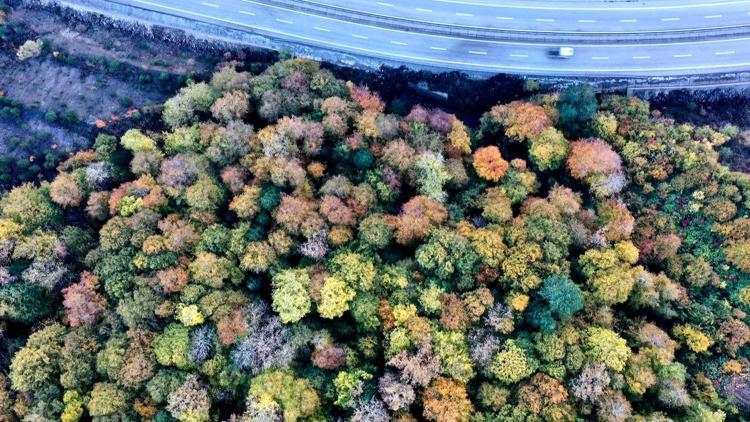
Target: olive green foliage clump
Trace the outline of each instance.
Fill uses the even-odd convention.
[[[403,115],[390,114],[386,104],[368,88],[341,81],[312,61],[292,58],[251,74],[235,64],[223,65],[209,81],[188,84],[163,106],[164,133],[132,128],[119,138],[100,134],[90,151],[80,151],[62,163],[51,183],[18,185],[0,196],[0,420],[310,421],[704,421],[745,420],[750,351],[750,179],[720,165],[716,148],[738,134],[733,128],[698,127],[664,118],[641,99],[613,96],[598,98],[583,86],[492,107],[474,130],[447,112],[415,106]]]

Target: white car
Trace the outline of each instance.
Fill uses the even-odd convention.
[[[574,49],[571,47],[560,47],[558,53],[559,56],[563,58],[569,58],[573,56],[574,54]]]
[[[550,50],[550,55],[554,57],[561,58],[565,59],[573,57],[574,53],[574,48],[570,47],[560,47],[556,49],[551,51]]]

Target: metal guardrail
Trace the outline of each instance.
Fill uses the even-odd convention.
[[[750,25],[738,25],[725,28],[672,30],[668,31],[621,32],[615,33],[604,32],[546,31],[503,29],[488,29],[444,23],[425,23],[406,18],[386,17],[372,13],[355,11],[337,6],[325,6],[306,0],[255,0],[267,5],[363,24],[405,31],[472,39],[495,40],[499,41],[506,40],[536,42],[548,42],[552,44],[569,43],[602,44],[616,42],[629,42],[666,41],[673,40],[686,41],[722,37],[746,35],[750,34]]]
[[[696,76],[673,77],[665,80],[661,78],[657,81],[647,78],[636,78],[620,81],[602,82],[597,85],[597,91],[602,93],[625,92],[629,95],[633,95],[638,93],[661,92],[675,90],[702,90],[725,89],[729,88],[734,89],[750,89],[750,73],[746,72],[741,73],[721,74],[711,74]]]

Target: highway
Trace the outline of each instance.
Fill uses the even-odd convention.
[[[521,0],[503,2],[446,0],[296,0],[292,2],[277,0],[116,0],[136,7],[257,33],[275,39],[385,60],[446,69],[491,73],[574,76],[669,76],[750,71],[750,0],[674,2],[668,0],[604,3],[592,0],[583,0],[578,2]],[[575,47],[575,56],[569,59],[552,58],[548,53],[560,45]],[[461,34],[476,28],[499,33],[480,37]],[[529,34],[545,36],[543,40],[528,40]],[[448,25],[451,31],[442,32]]]
[[[386,18],[407,19],[428,24],[433,23],[471,28],[533,32],[616,33],[673,32],[711,28],[732,28],[750,24],[750,1],[671,2],[655,0],[649,6],[648,2],[630,3],[570,2],[550,1],[546,2],[522,1],[507,1],[486,4],[460,1],[414,0],[403,1],[323,0],[297,0],[302,4],[314,4],[350,10],[356,13],[368,13]]]

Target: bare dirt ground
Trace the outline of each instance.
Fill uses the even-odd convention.
[[[210,76],[217,63],[229,60],[248,60],[258,69],[276,60],[273,52],[218,42],[197,39],[183,32],[116,21],[96,14],[82,14],[70,9],[41,4],[31,0],[0,0],[0,191],[22,183],[49,180],[55,175],[54,168],[71,153],[90,147],[97,134],[106,133],[117,136],[134,127],[160,130],[161,103],[175,93],[189,79],[202,80]],[[38,56],[21,62],[16,55],[18,48],[29,40],[42,40],[44,47]]]
[[[72,54],[82,56],[95,56],[115,60],[148,70],[158,70],[180,75],[200,74],[210,72],[214,61],[207,57],[196,57],[194,52],[176,48],[175,46],[156,40],[144,40],[126,33],[106,28],[101,28],[81,23],[71,25],[63,20],[60,16],[47,10],[21,6],[15,8],[9,16],[9,23],[22,22],[41,37],[46,38],[54,45],[62,47]]]
[[[230,60],[247,61],[258,72],[278,57],[275,52],[209,40],[201,40],[180,31],[113,20],[96,14],[85,14],[32,0],[0,0],[0,191],[22,183],[49,180],[55,176],[55,167],[71,153],[90,147],[98,133],[105,133],[117,136],[134,127],[161,130],[161,103],[170,97],[190,79],[200,81],[210,76],[217,63]],[[43,40],[43,48],[38,56],[22,61],[17,58],[18,48],[29,40]]]
[[[207,73],[213,67],[212,63],[193,59],[192,55],[167,48],[159,43],[147,42],[112,31],[98,29],[82,24],[69,25],[59,16],[48,11],[20,6],[11,10],[7,19],[7,25],[25,27],[27,38],[48,40],[51,52],[64,51],[67,55],[83,59],[72,65],[47,55],[23,62],[17,60],[11,47],[0,52],[0,88],[8,97],[19,100],[28,106],[36,107],[42,112],[51,110],[59,114],[69,110],[75,111],[83,121],[93,124],[97,119],[106,120],[111,116],[121,114],[130,109],[161,102],[170,96],[171,92],[161,92],[149,86],[143,86],[93,66],[91,62],[94,58],[100,63],[123,63],[148,71],[159,71],[168,74],[189,75]]]
[[[22,125],[11,122],[0,121],[0,154],[6,154],[12,152],[7,149],[7,142],[2,142],[2,140],[6,140],[14,137],[25,138],[30,136],[35,137],[39,137],[42,133],[48,136],[47,141],[50,145],[54,145],[61,150],[66,151],[74,151],[86,148],[90,144],[87,138],[60,127],[51,125],[40,119],[36,118],[30,118]]]
[[[157,39],[147,39],[127,31],[103,25],[91,24],[56,10],[45,9],[13,1],[4,22],[0,22],[0,95],[23,103],[24,110],[18,118],[0,118],[0,154],[25,155],[9,147],[11,139],[32,139],[34,145],[44,145],[66,151],[73,151],[88,147],[96,131],[95,122],[106,122],[107,126],[121,126],[123,116],[129,115],[135,110],[161,103],[172,95],[187,77],[199,78],[210,73],[216,62],[223,58],[222,53],[204,54]],[[43,39],[48,46],[40,57],[20,62],[16,56],[16,48],[27,39]],[[63,124],[59,117],[74,111],[81,123]],[[45,113],[51,111],[57,115],[57,119],[45,119]]]
[[[93,123],[98,119],[106,120],[114,114],[120,114],[133,107],[138,108],[142,106],[161,102],[168,96],[163,93],[150,92],[121,80],[91,73],[87,74],[76,67],[63,64],[48,58],[40,58],[19,62],[13,58],[3,54],[0,58],[0,64],[4,71],[0,73],[0,87],[8,97],[20,100],[28,106],[35,107],[42,111],[51,110],[59,114],[69,110],[75,111],[84,122]]]

